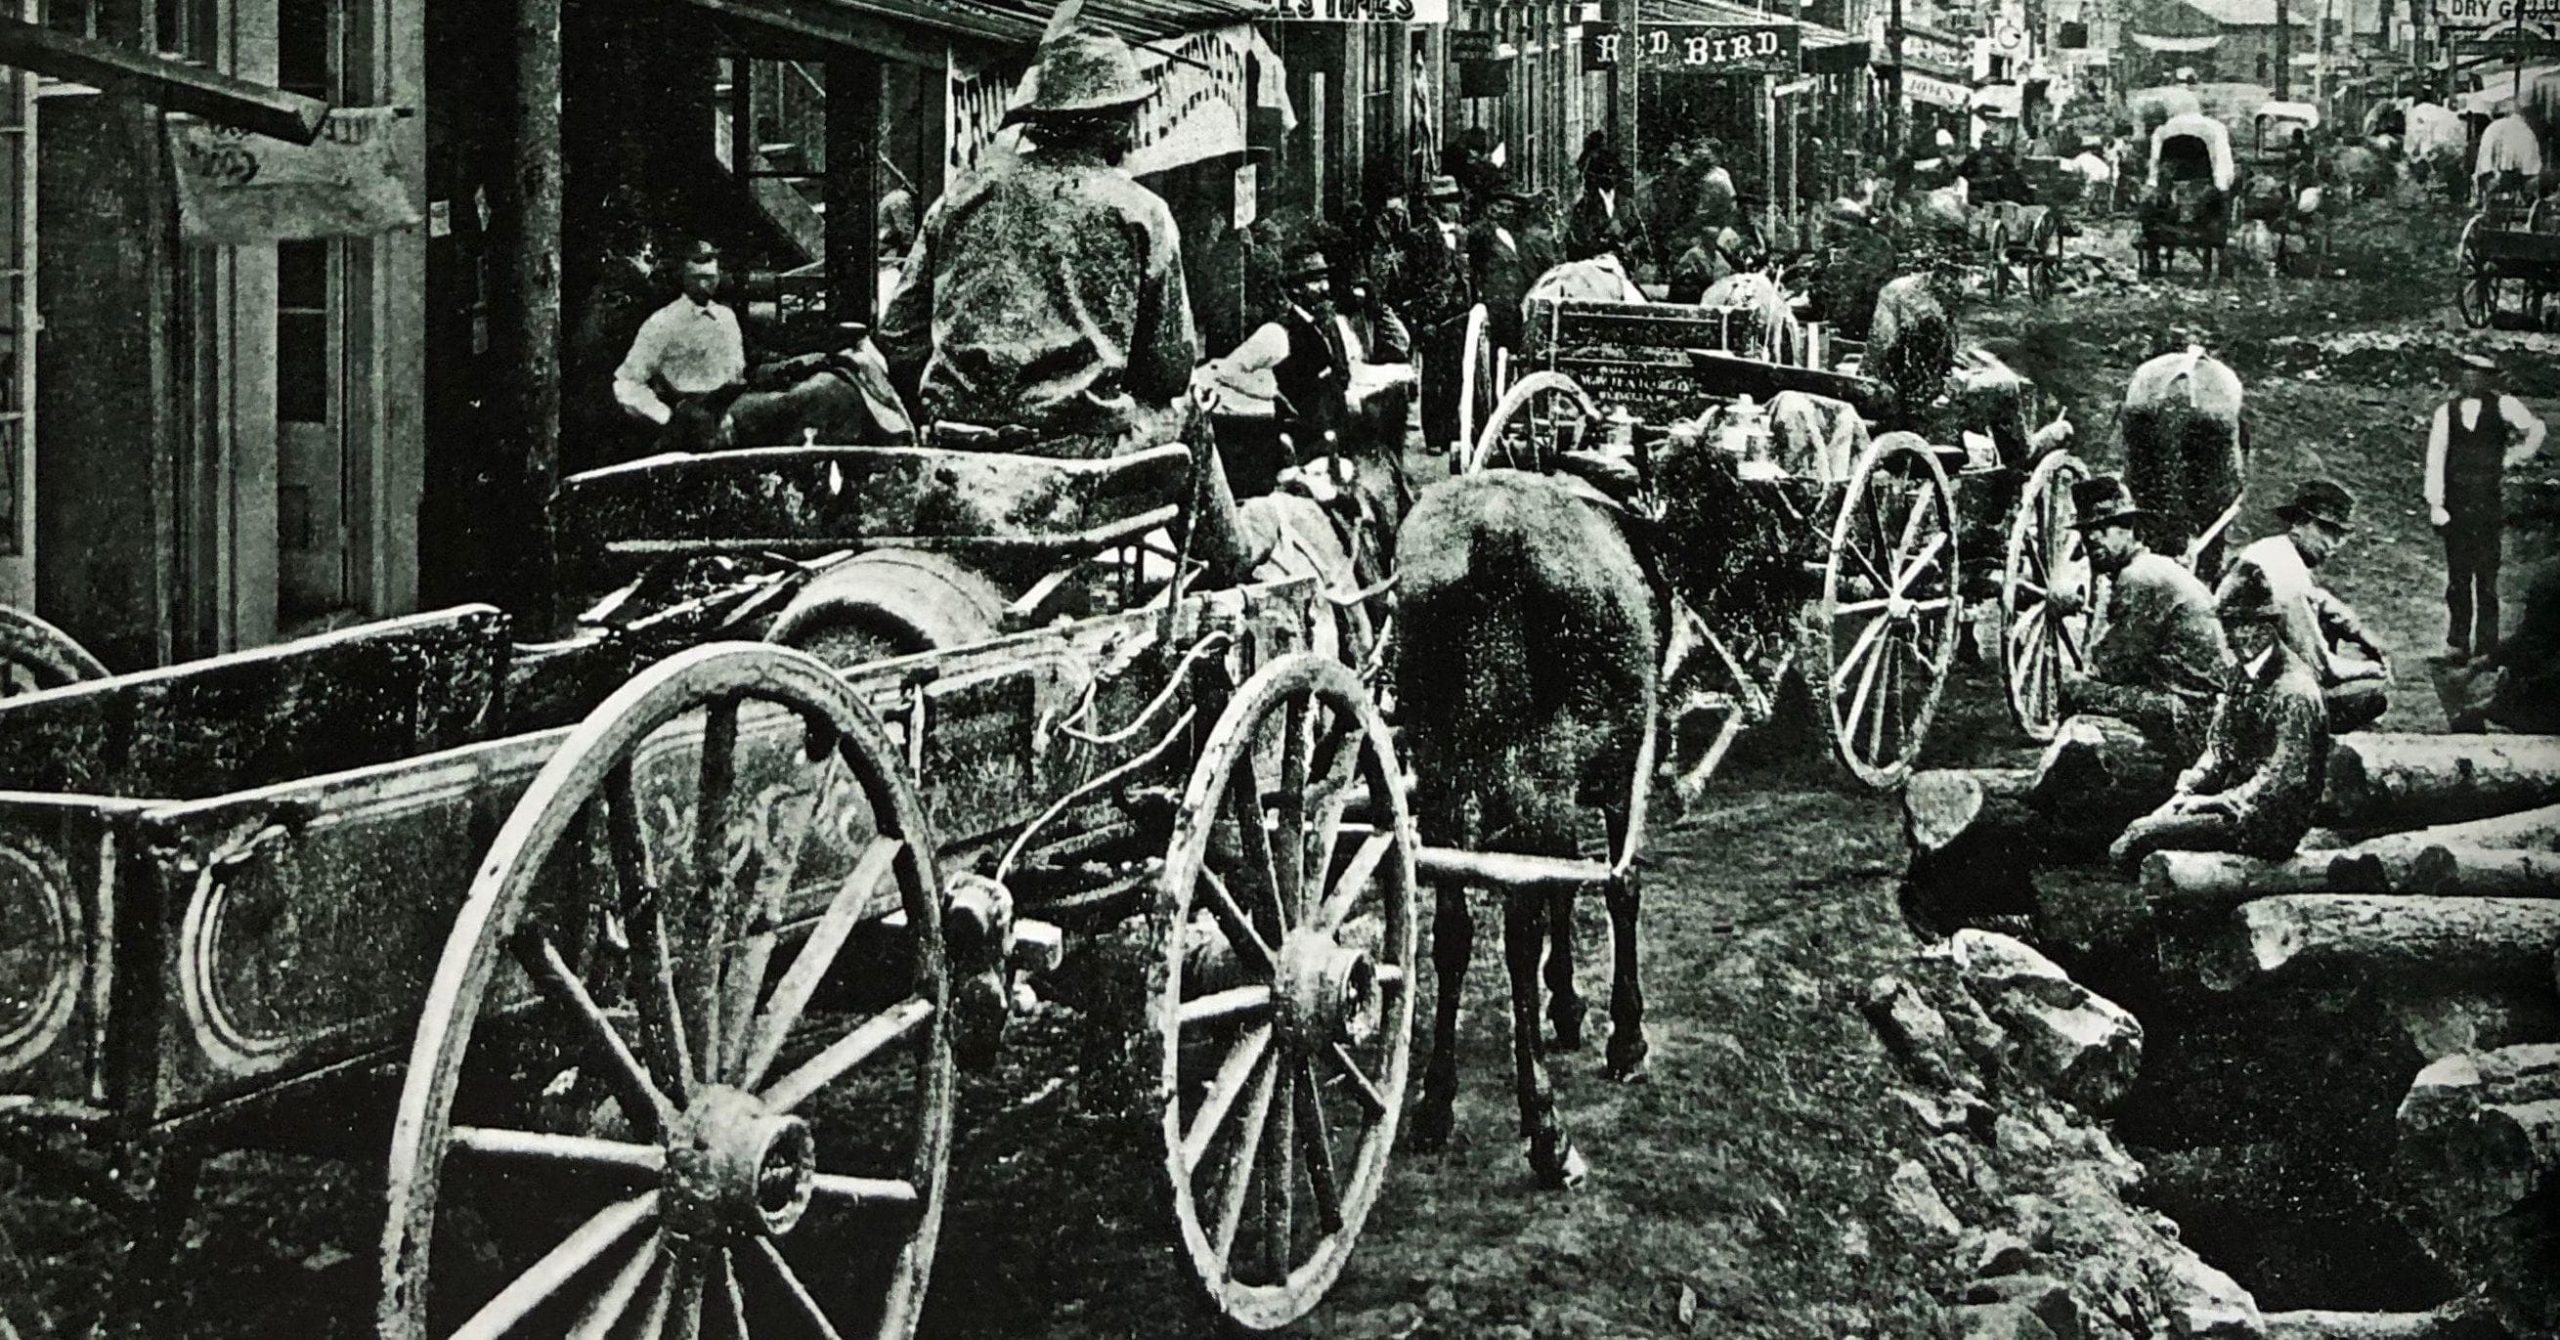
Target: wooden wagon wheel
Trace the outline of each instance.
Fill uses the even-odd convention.
[[[49,622],[14,607],[0,606],[0,699],[109,676],[109,670],[71,636]]]
[[[1496,383],[1496,365],[1491,344],[1487,309],[1480,303],[1470,309],[1465,323],[1460,370],[1458,414],[1459,441],[1452,446],[1453,471],[1479,435],[1480,427],[1502,393]]]
[[[1930,443],[1907,431],[1880,436],[1857,464],[1842,496],[1823,578],[1822,632],[1813,641],[1837,754],[1857,778],[1879,789],[1895,785],[1911,770],[1950,672],[1963,611],[1958,596],[1957,518],[1952,487]]]
[[[1507,391],[1486,422],[1481,434],[1461,456],[1459,474],[1470,474],[1497,467],[1525,470],[1541,469],[1560,438],[1565,423],[1578,420],[1586,441],[1601,415],[1596,403],[1571,375],[1545,369],[1526,376]]]
[[[1192,1275],[1223,1320],[1259,1332],[1283,1327],[1311,1310],[1339,1275],[1383,1183],[1407,1084],[1418,938],[1414,904],[1418,845],[1388,727],[1351,672],[1323,658],[1302,653],[1273,662],[1242,687],[1213,730],[1193,772],[1158,891],[1163,950],[1150,972],[1151,1019],[1169,1196]],[[1345,807],[1365,794],[1369,825],[1345,823]]]
[[[2037,741],[2050,741],[2061,720],[2060,691],[2063,670],[2084,666],[2096,619],[2096,588],[2070,494],[2071,485],[2090,476],[2085,463],[2067,452],[2047,457],[2027,480],[2010,528],[2003,565],[2001,666],[2012,718],[2026,734]],[[2057,593],[2066,599],[2063,607],[2054,604]]]
[[[394,1127],[378,1321],[383,1336],[693,1336],[702,1328],[732,1334],[910,1336],[925,1291],[943,1204],[953,1097],[941,891],[931,825],[885,728],[819,660],[765,644],[716,644],[679,653],[637,675],[569,734],[501,827],[447,941],[415,1038]]]
[[[2473,328],[2485,327],[2493,320],[2498,304],[2498,277],[2482,254],[2479,238],[2486,222],[2485,216],[2476,214],[2466,223],[2458,243],[2457,254],[2460,268],[2457,295],[2459,309],[2467,325]]]

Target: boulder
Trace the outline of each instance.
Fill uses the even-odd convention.
[[[2088,1112],[2104,1112],[2124,1096],[2140,1066],[2142,1026],[2129,1012],[2077,984],[2051,960],[2012,937],[1967,928],[1951,938],[1951,951],[1965,984],[1987,1014],[2012,1035],[2012,1062],[2047,1090]]]
[[[1917,1161],[1905,1160],[1891,1173],[1885,1188],[1885,1209],[1915,1241],[1932,1248],[1951,1247],[1960,1237],[1964,1226],[1943,1199],[1925,1167]]]

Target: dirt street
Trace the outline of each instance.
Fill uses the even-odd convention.
[[[1647,876],[1644,955],[1653,1049],[1648,1081],[1620,1086],[1601,1077],[1607,929],[1597,897],[1582,900],[1582,981],[1593,1008],[1591,1044],[1555,1064],[1560,1107],[1593,1172],[1573,1194],[1534,1190],[1515,1138],[1498,919],[1483,914],[1466,1004],[1458,1141],[1446,1156],[1399,1155],[1387,1192],[1339,1286],[1299,1333],[1311,1337],[1917,1337],[1935,1334],[2010,1232],[2057,1273],[2152,1270],[2169,1235],[2141,1208],[2123,1207],[2123,1251],[2017,1227],[2036,1205],[2070,1205],[2115,1158],[2092,1122],[2024,1101],[1980,1138],[1938,1120],[1860,1007],[1877,977],[1906,972],[1918,946],[1894,907],[1903,847],[1891,799],[1850,788],[1814,741],[1755,738],[1704,806],[1657,834]],[[2360,533],[2329,572],[2398,654],[2402,674],[2387,729],[2442,729],[2422,659],[2441,642],[2441,561],[2418,494],[2423,413],[2442,395],[2441,353],[2482,344],[2454,317],[2451,245],[2460,218],[2440,207],[2364,205],[2338,232],[2332,278],[2112,282],[2083,261],[2051,306],[1976,298],[1960,322],[2064,399],[2101,469],[2114,463],[2113,400],[2163,328],[2189,328],[2248,380],[2256,449],[2243,537],[2268,533],[2268,509],[2307,473],[2333,474],[2357,493]],[[1032,1021],[1002,1074],[969,1085],[926,1331],[932,1336],[1173,1337],[1207,1333],[1185,1296],[1156,1189],[1158,1150],[1123,1113],[1108,1039],[1063,1005]],[[370,1324],[380,1167],[235,1155],[209,1173],[211,1207],[180,1244],[188,1336],[353,1335]],[[110,1289],[101,1220],[16,1187],[0,1203],[0,1297],[96,1298]],[[1963,664],[1933,739],[1933,762],[2031,761],[2000,704],[1994,668]],[[2546,416],[2560,411],[2560,344],[2503,332],[2488,340],[2526,372],[2518,386]],[[2072,242],[2111,259],[2107,274],[2132,273],[2121,224]],[[1926,1167],[1939,1210],[1914,1209],[1905,1165]],[[2510,585],[2547,545],[2529,536],[2511,546]]]

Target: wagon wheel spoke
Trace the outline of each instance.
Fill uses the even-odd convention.
[[[1852,666],[1862,666],[1844,720],[1853,727],[1861,721],[1885,656],[1879,644],[1887,637],[1889,620],[1880,618],[1872,622],[1853,648],[1849,658],[1835,674],[1835,684],[1832,691],[1836,703],[1840,683]]]
[[[1267,814],[1262,803],[1263,791],[1250,748],[1238,756],[1229,779],[1228,791],[1229,809],[1236,826],[1240,859],[1239,875],[1247,888],[1248,910],[1253,913],[1256,926],[1268,939],[1277,941],[1289,927],[1288,911],[1282,898],[1270,831],[1266,826]]]
[[[1178,1011],[1178,1022],[1185,1027],[1211,1027],[1242,1021],[1261,1021],[1269,1016],[1273,1001],[1272,989],[1267,985],[1247,985],[1215,991],[1184,1000]]]
[[[810,1097],[830,1087],[871,1058],[927,1026],[936,1010],[932,1000],[911,996],[854,1027],[762,1093],[765,1106],[776,1114],[789,1113]]]
[[[609,1205],[596,1212],[495,1295],[455,1332],[452,1340],[497,1340],[509,1333],[540,1307],[559,1295],[561,1290],[655,1218],[659,1194],[653,1190]]]
[[[1182,1137],[1182,1167],[1196,1173],[1237,1101],[1249,1087],[1267,1088],[1267,1072],[1275,1031],[1267,1024],[1253,1027],[1227,1053]]]
[[[1911,587],[1925,575],[1938,567],[1940,557],[1948,545],[1949,536],[1943,531],[1932,535],[1916,554],[1906,549],[1902,551],[1907,557],[1906,561],[1897,564],[1896,580],[1891,593],[1898,596],[1907,595]]]
[[[1344,1222],[1341,1210],[1341,1195],[1331,1143],[1331,1133],[1321,1096],[1317,1075],[1311,1059],[1300,1058],[1297,1062],[1298,1131],[1304,1147],[1310,1186],[1323,1233],[1338,1232]]]
[[[576,1027],[628,1116],[649,1124],[650,1133],[663,1136],[675,1124],[675,1106],[617,1029],[609,1015],[548,937],[527,929],[511,941],[517,959],[531,977],[538,991]]]
[[[780,1249],[771,1239],[758,1237],[754,1244],[756,1249],[749,1258],[761,1262],[773,1277],[778,1289],[791,1303],[810,1332],[821,1340],[843,1340],[842,1334],[826,1314]]]
[[[1858,701],[1854,703],[1851,717],[1852,725],[1864,721],[1867,744],[1866,755],[1870,762],[1880,764],[1888,760],[1884,747],[1886,721],[1893,707],[1900,671],[1898,657],[1900,637],[1889,636],[1872,660],[1860,686]],[[1884,692],[1869,704],[1867,694],[1882,678]],[[1862,710],[1871,705],[1874,709],[1872,715],[1862,715]]]
[[[714,961],[698,965],[689,992],[678,992],[688,1036],[696,1040],[698,1073],[705,1078],[722,1077],[723,989],[733,930],[729,923],[735,900],[727,896],[734,873],[727,866],[728,833],[735,780],[740,701],[732,696],[706,704],[694,814],[692,865],[695,886],[690,908],[693,934],[687,939],[709,950]]]
[[[1831,692],[1835,698],[1851,676],[1874,652],[1876,643],[1886,635],[1892,621],[1886,617],[1877,617],[1868,622],[1853,641],[1847,654],[1841,658],[1831,675]]]
[[[866,848],[795,955],[749,1035],[736,1080],[738,1087],[753,1091],[763,1081],[864,910],[872,905],[884,880],[891,879],[896,862],[906,856],[908,848],[896,838],[879,837]]]
[[[1341,927],[1363,892],[1367,891],[1380,866],[1396,845],[1396,835],[1389,832],[1374,832],[1364,839],[1340,874],[1335,877],[1325,903],[1316,921],[1320,929],[1332,931]]]
[[[643,1044],[651,1056],[653,1070],[665,1078],[674,1096],[681,1102],[698,1079],[682,1022],[662,894],[640,827],[640,803],[628,761],[612,770],[604,787],[608,847],[620,892],[621,913],[636,956],[637,990]]]
[[[1351,784],[1360,777],[1364,760],[1371,761],[1370,773],[1379,772],[1364,747],[1367,738],[1356,718],[1328,711],[1328,721],[1311,751],[1314,762],[1306,793],[1314,812],[1305,844],[1309,877],[1315,882],[1306,895],[1310,903],[1322,898],[1331,905],[1323,882],[1334,863],[1346,810],[1353,797]],[[1319,926],[1327,925],[1321,908],[1309,914]],[[1381,784],[1373,777],[1372,786]]]
[[[1379,1087],[1363,1069],[1358,1061],[1343,1044],[1336,1042],[1326,1046],[1324,1054],[1372,1121],[1382,1118],[1388,1114],[1388,1104]]]
[[[655,1333],[671,1340],[695,1340],[700,1335],[705,1283],[703,1264],[698,1258],[680,1253],[672,1258],[665,1292],[669,1305],[663,1328]]]
[[[1306,791],[1312,703],[1308,696],[1293,696],[1284,708],[1280,748],[1280,777],[1274,805],[1266,808],[1276,810],[1273,848],[1274,897],[1281,910],[1283,926],[1296,926],[1307,919],[1304,901],[1308,881]]]
[[[719,1298],[722,1314],[735,1340],[751,1340],[745,1294],[738,1272],[734,1254],[722,1252]]]
[[[609,1340],[659,1266],[664,1239],[661,1233],[653,1232],[591,1302],[567,1334],[567,1340]]]
[[[1199,900],[1210,912],[1231,946],[1249,970],[1267,979],[1274,971],[1274,956],[1270,943],[1226,885],[1215,873],[1204,869],[1201,873],[1198,889]]]
[[[656,1273],[656,1284],[650,1291],[650,1299],[640,1325],[631,1333],[643,1337],[659,1337],[666,1334],[670,1316],[676,1300],[678,1259],[670,1255],[665,1267]]]
[[[1284,1283],[1290,1274],[1295,1222],[1295,1192],[1297,1149],[1294,1120],[1297,1067],[1287,1059],[1279,1059],[1272,1070],[1277,1090],[1267,1118],[1271,1127],[1260,1143],[1266,1164],[1262,1180],[1264,1198],[1262,1223],[1263,1271],[1267,1283]]]
[[[653,1179],[665,1171],[665,1150],[660,1144],[641,1144],[545,1132],[474,1126],[454,1126],[449,1135],[451,1151],[494,1160],[513,1160],[582,1169],[634,1181]]]
[[[1260,1146],[1266,1131],[1275,1094],[1276,1067],[1259,1067],[1235,1144],[1231,1148],[1225,1170],[1213,1246],[1217,1258],[1231,1270],[1235,1244],[1259,1160]]]

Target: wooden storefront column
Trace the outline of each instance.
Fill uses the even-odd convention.
[[[560,75],[562,0],[511,0],[517,115],[503,151],[505,169],[496,183],[494,241],[503,259],[490,294],[491,367],[500,387],[499,439],[520,470],[519,513],[511,518],[524,571],[545,572],[526,611],[538,625],[550,619],[547,545],[540,518],[559,474],[562,160]]]
[[[1400,25],[1383,31],[1377,39],[1392,43],[1393,57],[1389,87],[1390,119],[1387,150],[1395,159],[1390,180],[1394,182],[1393,194],[1406,194],[1418,184],[1412,181],[1413,143],[1412,130],[1413,82],[1413,44],[1410,27]]]
[[[826,112],[825,246],[830,318],[838,323],[871,323],[882,295],[875,293],[879,264],[876,212],[880,191],[879,152],[882,73],[880,59],[865,52],[831,58],[825,67],[828,92]],[[919,212],[929,202],[917,200]]]

